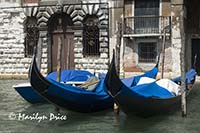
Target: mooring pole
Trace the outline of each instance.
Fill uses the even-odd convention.
[[[187,114],[186,101],[186,85],[185,81],[186,83],[185,70],[185,61],[184,57],[185,57],[184,53],[185,49],[184,42],[186,41],[182,41],[182,46],[181,50],[182,48],[181,52],[180,56],[181,54],[181,78],[182,76],[181,81],[181,86],[182,90],[181,103],[182,107],[181,105],[182,111],[182,115],[184,118]],[[183,36],[182,36],[182,38],[185,38]],[[183,39],[181,39],[183,40],[185,39]]]
[[[186,79],[185,72],[186,74],[185,65],[185,32],[184,28],[185,30],[184,23],[184,1],[183,1],[181,10],[180,15],[180,24],[181,40],[181,49],[180,56],[181,60],[180,58],[181,64],[180,62],[181,68],[181,84],[182,92],[181,101],[182,117],[185,117],[187,114],[186,98]]]
[[[165,47],[166,33],[166,29],[165,28],[167,27],[164,27],[163,32],[163,36],[162,49],[162,62],[161,75],[162,80],[164,76],[164,69],[165,55]],[[163,25],[165,26],[165,20]]]
[[[56,79],[59,83],[60,82],[60,78],[61,66],[61,62],[62,48],[62,44],[61,37],[58,37],[58,44],[57,57],[57,75]]]
[[[117,37],[116,44],[117,42],[116,47],[116,55],[115,53],[116,57],[117,61],[116,60],[117,64],[116,62],[116,68],[118,69],[116,69],[119,76],[120,76],[120,51],[121,45],[122,31],[122,23],[120,22],[118,22],[117,35]],[[114,107],[114,112],[117,114],[119,114],[119,108],[117,104],[115,103],[114,102],[114,106],[113,109]]]
[[[116,66],[118,75],[120,75],[120,51],[121,45],[122,31],[122,23],[120,22],[118,22],[117,34],[116,49],[116,57],[117,61],[116,62],[118,63],[116,65],[118,66]]]
[[[62,39],[59,35],[58,39],[58,43],[57,56],[57,74],[56,79],[59,83],[60,82],[61,70],[61,62],[62,48]],[[59,112],[59,108],[57,107],[55,107],[55,111],[58,112]]]

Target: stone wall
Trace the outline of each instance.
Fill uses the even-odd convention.
[[[179,76],[181,71],[180,62],[180,58],[181,46],[181,42],[182,44],[181,39],[183,34],[181,34],[180,23],[181,23],[180,20],[181,14],[183,13],[183,9],[181,3],[182,5],[182,0],[173,0],[172,3],[171,8],[171,12],[172,28],[171,26],[172,34],[171,32],[172,36],[171,40],[172,42],[172,70],[173,72],[179,74]]]
[[[23,11],[23,9],[19,8],[6,8],[4,9],[0,9],[0,74],[27,74],[29,67],[29,66],[31,59],[29,58],[25,58],[24,55],[24,39],[25,35],[24,32],[24,28],[23,24],[26,17]],[[12,5],[13,4],[9,5],[12,6]]]
[[[153,42],[157,43],[157,56],[159,56],[160,55],[163,43],[163,42],[162,38],[158,37],[152,37],[148,38],[135,38],[129,39],[131,38],[126,38],[126,45],[124,55],[124,68],[125,72],[137,71],[136,72],[146,71],[154,67],[155,63],[139,63],[138,60],[138,43],[141,42]],[[166,37],[165,46],[165,64],[164,71],[167,72],[172,71],[172,61],[171,63],[172,57],[172,50],[170,36]],[[160,58],[159,68],[161,68],[162,62],[161,64],[162,58],[162,54]]]
[[[51,42],[49,42],[50,38],[48,37],[47,24],[48,20],[56,11],[56,6],[50,6],[45,8],[43,7],[39,7],[15,8],[0,8],[0,75],[21,75],[23,74],[27,76],[31,60],[31,58],[25,58],[24,53],[24,48],[25,50],[24,43],[25,38],[24,27],[24,23],[27,16],[35,16],[38,20],[38,25],[40,29],[38,48],[38,58],[38,63],[42,73],[47,73],[48,71],[50,48]],[[109,21],[108,14],[109,16],[108,4],[101,4],[103,5],[96,4],[82,5],[65,5],[62,12],[65,12],[71,16],[73,21],[74,25],[80,27],[83,19],[86,14],[95,14],[99,17],[100,25],[99,23],[100,33],[100,39],[99,37],[100,45],[100,57],[83,57],[82,32],[82,30],[75,30],[74,35],[74,43],[75,47],[74,51],[75,55],[75,69],[81,69],[88,70],[92,72],[100,72],[108,70],[109,58],[109,25]],[[9,4],[11,5],[6,4],[7,7],[11,7],[15,6],[19,7],[19,5],[13,4]]]

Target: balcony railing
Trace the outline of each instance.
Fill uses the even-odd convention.
[[[133,17],[126,17],[124,20],[125,27],[124,32],[125,35],[143,35],[147,34],[149,35],[153,34],[160,35],[158,34],[163,34],[163,30],[167,28],[166,33],[170,33],[171,21],[171,17],[169,16],[137,16]]]

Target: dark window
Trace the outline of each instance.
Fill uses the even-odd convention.
[[[138,48],[139,54],[139,62],[142,63],[154,63],[156,60],[157,52],[157,48],[156,43],[152,42],[147,42],[149,43],[145,42],[146,43],[142,42],[144,43],[139,43],[138,47],[139,49]]]
[[[39,31],[37,27],[37,19],[34,17],[28,17],[25,24],[25,35],[26,33],[25,42],[25,57],[31,57],[33,54],[34,47],[38,47],[37,46],[39,35]]]
[[[97,16],[93,15],[87,15],[84,20],[83,23],[83,55],[86,56],[99,56],[100,54],[100,50],[99,52],[100,47],[99,40],[99,32],[98,21],[99,23]]]
[[[135,18],[134,25],[136,34],[137,33],[143,34],[144,33],[157,33],[159,29],[159,0],[136,0],[135,3]]]
[[[159,14],[159,0],[135,0],[135,16],[142,16],[151,15],[158,16]]]
[[[71,30],[71,26],[73,26],[73,23],[70,17],[70,16],[65,13],[56,13],[54,14],[53,14],[51,18],[48,20],[48,31],[51,33],[56,32],[54,31],[61,32],[67,32],[67,28],[69,30]]]

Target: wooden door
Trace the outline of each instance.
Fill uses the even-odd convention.
[[[74,38],[74,34],[72,33],[53,33],[52,36],[53,40],[52,47],[52,71],[56,71],[57,69],[57,58],[58,48],[59,38],[60,40],[62,49],[61,52],[62,52],[61,55],[61,67],[62,71],[64,69],[74,69],[75,65],[74,67],[74,41],[73,43]]]

